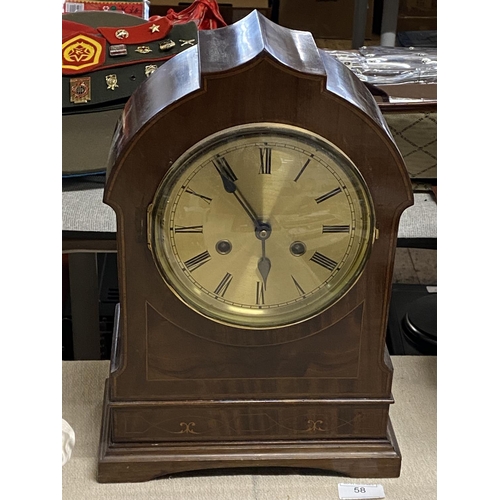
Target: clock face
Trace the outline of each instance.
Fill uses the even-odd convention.
[[[258,123],[228,129],[213,135],[196,144],[173,164],[160,184],[149,208],[150,247],[159,272],[177,297],[198,313],[220,323],[246,328],[269,329],[299,323],[317,315],[342,298],[358,279],[366,263],[374,236],[374,214],[371,198],[361,174],[349,158],[334,145],[316,134],[296,127],[267,123]]]

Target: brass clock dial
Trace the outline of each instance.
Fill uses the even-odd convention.
[[[375,228],[373,207],[366,184],[353,162],[335,146],[320,136],[297,127],[268,123],[258,123],[227,129],[200,141],[174,163],[162,181],[149,208],[149,242],[156,265],[166,283],[183,302],[199,313],[221,323],[248,328],[264,329],[281,327],[304,321],[318,314],[339,300],[354,284],[362,272],[370,251]]]

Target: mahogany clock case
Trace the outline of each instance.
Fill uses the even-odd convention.
[[[405,318],[412,305],[420,299],[434,295],[433,301],[437,299],[436,285],[426,285],[394,283],[392,287],[386,342],[390,355],[435,355],[437,345],[431,345],[423,339],[408,338],[408,334],[405,328]],[[99,308],[100,326],[101,360],[110,360],[114,322],[116,308],[119,303],[119,293],[118,289],[116,253],[99,253],[97,257],[97,262],[99,281]],[[66,305],[63,316],[63,341],[62,345],[63,355],[62,360],[74,360],[72,343],[71,312]],[[436,324],[436,309],[434,305],[427,309],[422,316],[422,320],[431,321]]]
[[[393,477],[400,474],[401,457],[389,418],[393,366],[384,347],[398,225],[401,212],[412,203],[412,193],[407,171],[375,101],[363,85],[341,64],[320,54],[310,34],[283,29],[254,12],[240,22],[226,28],[200,33],[199,43],[162,65],[128,102],[113,141],[105,191],[105,200],[117,214],[118,271],[121,302],[110,374],[105,391],[98,478],[100,482],[141,481],[176,472],[225,467],[268,466],[315,467],[357,477]],[[378,234],[361,277],[342,299],[318,315],[300,324],[258,331],[224,325],[202,316],[179,301],[158,273],[148,243],[148,209],[169,166],[194,144],[216,132],[240,125],[266,122],[294,125],[320,135],[340,148],[359,168],[373,200]]]

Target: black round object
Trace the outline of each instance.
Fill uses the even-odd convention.
[[[402,321],[404,334],[411,343],[421,352],[427,354],[437,354],[437,293],[433,293],[415,300],[410,304]]]

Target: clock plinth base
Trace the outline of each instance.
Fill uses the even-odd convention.
[[[142,482],[178,473],[218,469],[251,468],[264,467],[277,468],[318,469],[353,478],[379,478],[400,477],[401,455],[392,426],[389,419],[386,439],[333,439],[315,440],[233,441],[197,443],[113,443],[111,439],[112,432],[109,405],[106,387],[103,413],[97,479],[99,483]]]

